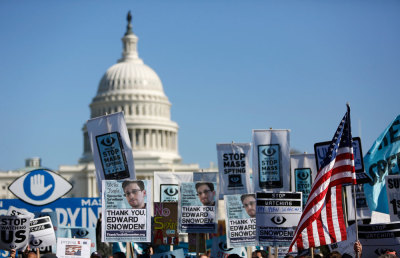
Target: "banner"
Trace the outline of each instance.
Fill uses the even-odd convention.
[[[253,157],[252,161],[253,171],[254,192],[266,191],[271,189],[275,190],[290,191],[290,130],[253,130],[252,142],[253,150]]]
[[[132,179],[136,179],[131,143],[124,118],[123,112],[119,112],[99,117],[88,120],[86,124],[90,141],[94,162],[96,169],[96,176],[97,184],[100,194],[102,191],[102,180],[111,180]]]
[[[178,203],[168,203],[154,202],[154,223],[153,238],[152,245],[179,245],[178,218]]]
[[[102,242],[151,242],[151,213],[152,196],[151,181],[147,180],[103,180],[102,207],[102,212],[103,216],[102,221]]]
[[[355,188],[356,196],[357,217],[358,221],[360,219],[370,219],[371,217],[371,212],[368,207],[366,198],[364,192],[364,184],[356,184],[358,185],[350,186],[345,186],[346,193],[347,215],[347,220],[350,221],[354,221],[355,219],[354,208],[354,198],[353,187]]]
[[[179,202],[179,184],[182,182],[193,182],[193,172],[154,172],[154,202]]]
[[[358,234],[359,240],[362,245],[362,258],[375,258],[385,253],[385,251],[389,249],[394,250],[398,253],[400,253],[400,223],[389,223],[387,224],[378,224],[362,225],[358,225]]]
[[[220,192],[219,199],[223,199],[224,195],[242,194],[247,193],[252,191],[250,181],[250,143],[233,143],[229,144],[217,144],[217,152],[219,172],[219,178]]]
[[[42,217],[30,220],[30,238],[29,242],[30,248],[45,248],[56,244],[56,238],[53,226],[51,220],[49,216],[45,216],[47,217]]]
[[[309,195],[311,188],[313,182],[316,176],[317,172],[314,154],[295,154],[290,156],[291,158],[291,187],[292,191],[297,192],[302,192],[302,198],[303,206],[305,205]]]
[[[26,247],[29,242],[29,233],[30,217],[26,216],[0,216],[0,249],[10,250],[11,249],[21,250]]]
[[[0,215],[6,215],[10,206],[18,207],[20,209],[26,211],[34,212],[37,216],[42,213],[56,212],[57,222],[52,224],[55,226],[88,227],[95,227],[101,211],[101,198],[62,198],[43,206],[37,206],[28,204],[18,199],[0,199]]]
[[[267,192],[269,193],[261,192],[256,192],[257,205],[256,218],[258,246],[289,246],[293,238],[295,230],[299,222],[302,211],[302,193],[283,192],[275,193]]]
[[[225,222],[226,222],[227,236],[227,246],[229,247],[256,246],[256,201],[255,194],[239,194],[237,195],[224,195],[226,217]]]
[[[224,235],[219,237],[214,237],[213,239],[210,258],[224,258],[228,257],[229,254],[237,254],[241,257],[243,258],[247,258],[247,254],[246,249],[245,247],[227,248],[226,236]]]
[[[364,185],[364,190],[368,203],[368,205],[371,211],[377,211],[389,214],[389,205],[388,205],[384,178],[388,175],[400,174],[399,164],[400,150],[400,114],[384,131],[378,138],[365,156],[364,161],[366,173],[371,177],[373,183]]]
[[[90,248],[91,240],[89,239],[66,238],[58,238],[57,241],[57,250],[56,254],[58,258],[73,258],[86,257],[90,257]]]
[[[189,183],[183,182],[180,187],[180,198],[179,207],[180,213],[179,222],[180,232],[185,233],[215,233],[217,229],[217,218],[218,202],[216,201],[217,191],[217,184],[212,182],[193,182]]]
[[[389,210],[390,218],[391,222],[400,221],[400,175],[389,175],[385,178],[386,182],[387,200],[389,204]]]

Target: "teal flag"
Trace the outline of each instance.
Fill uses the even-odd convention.
[[[399,165],[400,167],[400,114],[384,131],[375,142],[364,158],[365,172],[371,177],[372,182],[364,185],[364,190],[370,211],[376,211],[384,213],[389,213],[385,182],[385,177],[388,175],[400,174]]]

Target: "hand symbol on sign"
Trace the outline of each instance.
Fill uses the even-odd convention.
[[[49,189],[53,187],[53,185],[51,184],[45,187],[44,176],[45,175],[36,174],[38,175],[35,175],[30,178],[31,188],[31,193],[35,196],[41,196],[46,193]]]

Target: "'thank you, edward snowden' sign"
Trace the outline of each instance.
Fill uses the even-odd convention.
[[[25,202],[29,204],[40,206],[48,204],[60,198],[67,193],[72,189],[72,185],[66,180],[63,177],[52,171],[47,169],[38,169],[31,171],[18,178],[8,187],[10,191],[20,199]]]
[[[88,120],[87,126],[94,162],[96,169],[96,174],[97,184],[100,192],[102,192],[102,187],[101,180],[109,180],[134,179],[136,178],[131,144],[123,114],[121,111],[110,115],[107,115]]]

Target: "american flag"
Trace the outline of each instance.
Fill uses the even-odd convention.
[[[350,108],[347,104],[347,111],[340,123],[331,142],[328,150],[315,179],[305,207],[296,230],[291,244],[289,248],[289,252],[320,246],[346,240],[346,230],[343,217],[342,202],[342,184],[355,184],[356,181],[350,119]]]

